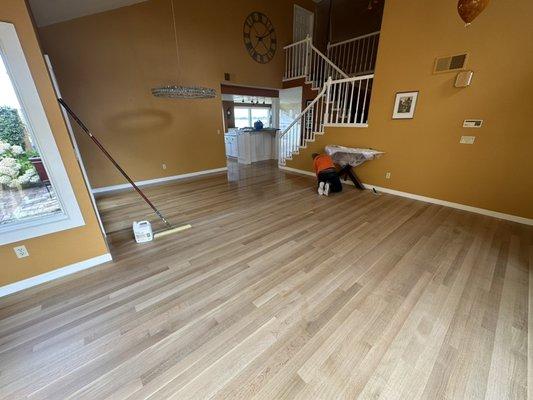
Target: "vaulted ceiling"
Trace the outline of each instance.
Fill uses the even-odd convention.
[[[45,26],[64,21],[126,6],[133,4],[140,3],[147,0],[29,0],[31,8],[38,26]]]

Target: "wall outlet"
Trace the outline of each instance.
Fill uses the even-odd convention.
[[[20,246],[18,246],[13,248],[17,258],[24,258],[29,256],[29,253],[24,245]]]
[[[162,169],[165,170],[167,169],[167,166],[164,162],[162,165]]]
[[[474,144],[474,142],[476,138],[475,136],[461,136],[460,143],[463,144]]]
[[[386,172],[385,178],[388,179],[392,178],[391,177],[391,173],[390,172]]]

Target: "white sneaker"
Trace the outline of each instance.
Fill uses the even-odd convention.
[[[319,195],[323,195],[324,193],[324,182],[320,182],[318,188],[318,193]]]
[[[325,196],[329,196],[330,189],[330,185],[327,181],[324,186],[324,190],[323,193]]]

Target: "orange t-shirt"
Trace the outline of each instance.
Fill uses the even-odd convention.
[[[332,160],[331,157],[325,154],[321,154],[316,157],[313,161],[313,165],[315,172],[317,175],[322,171],[327,169],[334,168],[334,165]]]

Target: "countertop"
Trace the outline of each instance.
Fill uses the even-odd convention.
[[[243,129],[231,131],[226,132],[227,135],[239,135],[245,133],[255,134],[256,133],[268,133],[275,134],[280,129],[272,128],[264,128],[260,130],[252,129]]]

